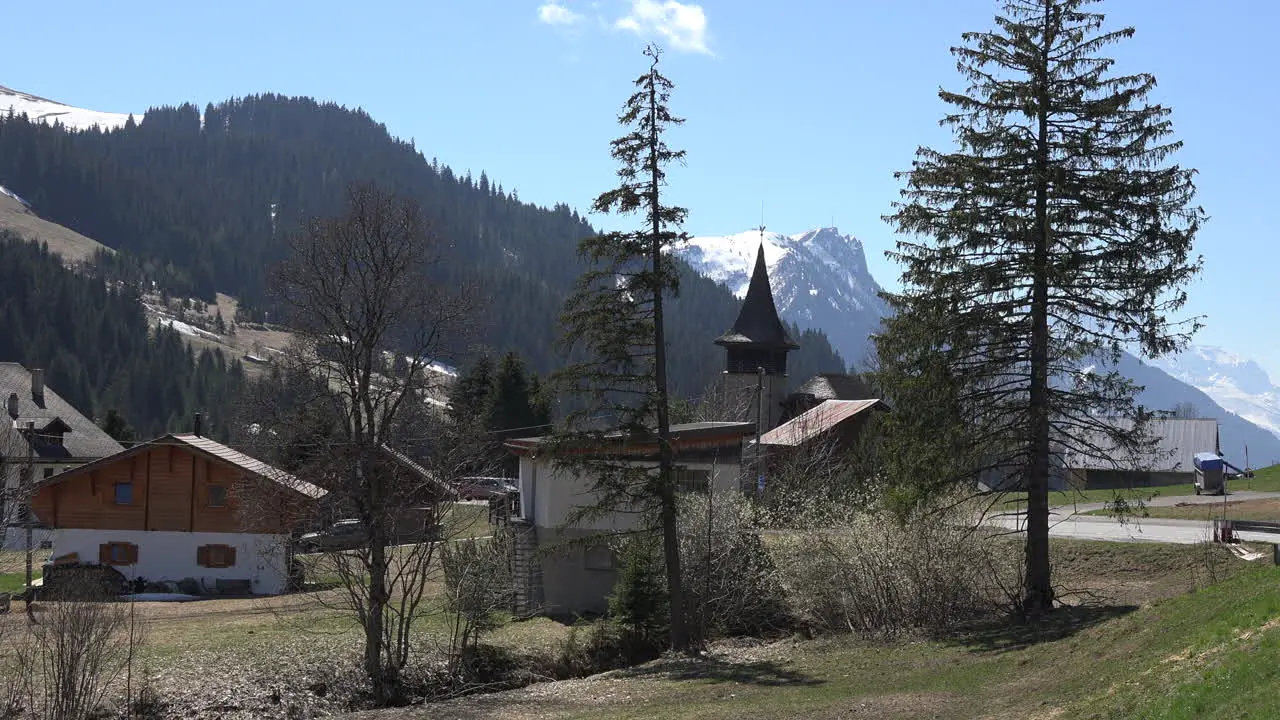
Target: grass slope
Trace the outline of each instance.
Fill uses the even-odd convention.
[[[970,718],[1179,717],[1177,708],[1189,708],[1187,716],[1206,717],[1206,709],[1226,700],[1196,684],[1203,673],[1235,673],[1220,682],[1240,698],[1221,716],[1240,717],[1249,699],[1264,694],[1273,672],[1253,660],[1272,661],[1278,631],[1267,625],[1280,615],[1280,569],[1248,566],[1227,558],[1224,549],[1053,541],[1060,582],[1108,594],[1112,603],[1064,610],[1049,627],[1034,632],[1021,627],[990,627],[957,637],[870,643],[850,639],[786,642],[744,647],[720,647],[705,660],[665,659],[634,669],[417,709],[368,713],[369,720],[417,720],[430,717],[485,718],[753,718]],[[1210,567],[1217,578],[1231,578],[1208,587]],[[1274,701],[1260,697],[1267,718]]]
[[[47,244],[50,251],[59,254],[68,262],[90,262],[98,250],[113,251],[95,240],[55,223],[44,220],[9,196],[0,195],[0,229],[8,230],[31,242],[43,242]]]

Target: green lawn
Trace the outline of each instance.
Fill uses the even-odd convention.
[[[25,551],[2,550],[0,554],[0,592],[19,593],[25,591]],[[41,578],[41,568],[48,555],[48,550],[37,550],[33,557],[33,579]]]
[[[1177,519],[1206,521],[1225,517],[1237,520],[1280,522],[1280,499],[1266,499],[1239,501],[1231,501],[1228,495],[1226,503],[1218,502],[1191,504],[1163,507],[1148,506],[1140,513],[1143,517],[1167,519]],[[1109,509],[1093,510],[1084,514],[1109,516],[1113,514]]]
[[[1193,483],[1175,485],[1121,489],[1099,489],[1056,491],[1050,492],[1049,502],[1051,506],[1069,506],[1113,501],[1120,497],[1130,504],[1140,501],[1144,502],[1155,497],[1175,497],[1195,495]],[[1257,470],[1254,478],[1244,478],[1228,481],[1228,491],[1280,491],[1280,464]],[[1025,496],[1012,493],[1000,501],[999,506],[1006,510],[1025,507]],[[1149,517],[1166,517],[1153,512]],[[1107,514],[1103,511],[1088,514]]]

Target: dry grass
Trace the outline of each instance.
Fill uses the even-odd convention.
[[[66,262],[78,263],[91,261],[98,250],[113,251],[97,241],[55,223],[44,220],[12,198],[5,195],[0,195],[0,229],[8,230],[31,242],[45,242],[50,251],[61,255]]]

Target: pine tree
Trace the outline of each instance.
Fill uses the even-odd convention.
[[[619,186],[598,196],[592,206],[596,213],[642,214],[643,224],[640,230],[607,232],[581,241],[578,252],[591,263],[567,300],[562,318],[564,344],[585,351],[586,359],[571,365],[558,374],[560,385],[589,399],[585,406],[569,415],[557,441],[569,444],[601,442],[603,433],[594,421],[603,414],[626,434],[656,434],[659,456],[656,470],[600,460],[587,460],[600,504],[582,510],[581,516],[607,514],[623,506],[642,507],[661,535],[669,601],[671,647],[679,652],[689,648],[681,579],[676,497],[670,429],[664,300],[679,290],[679,271],[667,250],[687,237],[678,230],[688,211],[662,203],[667,165],[684,159],[684,151],[670,149],[663,138],[668,129],[684,121],[670,114],[668,103],[673,84],[659,72],[660,49],[651,45],[644,52],[651,60],[649,69],[633,82],[638,90],[628,98],[618,122],[629,131],[612,142],[612,156],[618,163]]]
[[[494,376],[488,404],[487,428],[499,432],[500,436],[507,436],[512,432],[525,432],[544,421],[537,412],[534,391],[523,361],[517,353],[509,352],[503,358]]]
[[[1125,345],[1133,344],[1152,357],[1175,350],[1187,341],[1197,324],[1169,319],[1186,302],[1183,288],[1201,266],[1189,253],[1204,212],[1193,205],[1193,171],[1168,162],[1181,143],[1171,141],[1170,109],[1146,102],[1156,80],[1149,74],[1116,75],[1101,49],[1134,34],[1132,28],[1104,32],[1102,14],[1086,10],[1096,0],[1005,0],[994,31],[963,34],[964,46],[952,49],[969,87],[962,93],[940,91],[940,98],[954,108],[943,121],[955,130],[956,151],[919,150],[892,221],[901,233],[926,239],[901,240],[890,256],[905,266],[902,293],[889,297],[896,313],[877,342],[882,379],[891,389],[899,415],[945,398],[943,413],[965,426],[911,439],[924,455],[934,455],[940,437],[965,459],[966,480],[973,481],[975,468],[991,477],[1019,477],[1027,493],[1026,569],[1022,594],[1023,610],[1033,618],[1053,608],[1048,539],[1048,487],[1054,461],[1066,450],[1140,449],[1150,443],[1143,425],[1149,414],[1134,404],[1135,386],[1113,370]],[[1107,419],[1119,416],[1135,420],[1124,427]]]
[[[135,440],[134,432],[122,415],[121,415],[112,407],[108,412],[102,422],[102,429],[111,437],[117,441],[123,443],[129,443]]]
[[[470,367],[459,378],[451,390],[449,399],[450,413],[455,421],[469,421],[477,417],[488,417],[489,411],[488,406],[493,380],[494,366],[491,358],[487,353],[479,356]]]

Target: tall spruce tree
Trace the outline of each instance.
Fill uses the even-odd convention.
[[[1134,403],[1136,387],[1113,370],[1124,348],[1155,356],[1176,350],[1188,341],[1198,323],[1169,318],[1186,302],[1183,288],[1201,266],[1191,254],[1193,237],[1206,216],[1193,204],[1193,172],[1169,161],[1181,144],[1171,139],[1170,109],[1146,101],[1156,81],[1150,74],[1115,75],[1112,60],[1099,56],[1105,46],[1130,37],[1134,29],[1103,30],[1103,15],[1089,10],[1096,0],[1006,0],[992,31],[963,34],[964,45],[951,50],[968,85],[964,93],[941,91],[940,98],[954,109],[942,121],[953,129],[957,148],[949,153],[920,148],[891,221],[900,232],[920,239],[902,240],[889,256],[904,265],[902,292],[889,297],[896,312],[877,341],[881,373],[900,410],[935,408],[941,398],[947,401],[932,423],[895,418],[898,440],[912,443],[921,457],[944,458],[937,469],[965,479],[1018,478],[1027,495],[1026,568],[1022,593],[1023,611],[1035,618],[1053,607],[1048,540],[1048,486],[1055,462],[1064,452],[1083,451],[1102,456],[1149,447],[1145,411]]]
[[[626,102],[618,122],[629,130],[611,143],[611,155],[618,163],[619,186],[597,196],[592,208],[596,213],[641,214],[644,222],[638,230],[608,232],[582,240],[578,253],[590,263],[567,300],[562,317],[563,343],[587,358],[567,367],[556,376],[559,386],[589,399],[569,415],[558,434],[558,443],[601,445],[608,431],[619,429],[628,436],[656,437],[659,455],[656,469],[600,459],[578,460],[590,464],[598,503],[572,515],[577,518],[626,510],[636,511],[661,536],[670,611],[670,639],[673,650],[687,650],[690,642],[684,610],[677,524],[677,504],[670,430],[664,297],[678,293],[678,270],[667,249],[688,237],[678,229],[687,215],[686,209],[663,204],[667,165],[682,160],[685,152],[671,149],[664,140],[665,132],[684,121],[670,114],[668,103],[673,84],[658,71],[661,50],[652,44],[644,52],[651,66],[633,82],[637,89]],[[603,416],[608,427],[603,429],[598,421]]]

